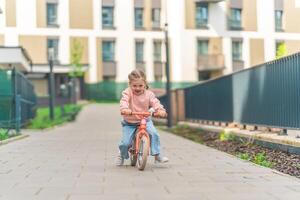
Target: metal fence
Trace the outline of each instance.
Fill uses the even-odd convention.
[[[35,115],[36,95],[35,95],[33,86],[23,74],[15,70],[1,70],[0,73],[0,128],[14,128],[19,132],[20,127],[25,125],[28,121],[34,117]]]
[[[300,53],[263,64],[212,80],[185,89],[185,119],[208,120],[226,122],[233,122],[252,125],[284,128],[289,129],[300,129]]]
[[[104,100],[119,100],[122,94],[122,91],[128,87],[128,83],[126,82],[120,82],[122,83],[108,81],[104,81],[99,83],[93,84],[86,84],[86,93],[85,95],[88,100],[97,100],[95,101]],[[173,89],[178,88],[182,88],[188,86],[190,86],[196,84],[191,82],[188,82],[184,83],[173,83],[172,86]],[[165,87],[165,82],[152,82],[150,83],[149,84],[150,88],[160,88],[164,89]]]

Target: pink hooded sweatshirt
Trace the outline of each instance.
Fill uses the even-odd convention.
[[[160,102],[155,96],[153,92],[148,90],[144,90],[144,93],[140,95],[135,95],[129,87],[122,92],[122,97],[120,101],[120,110],[125,109],[130,109],[134,112],[144,112],[149,110],[149,108],[154,108],[155,110],[156,111],[161,110],[165,111],[164,107],[160,104]],[[134,115],[130,116],[123,116],[124,120],[130,123],[139,123],[141,119]]]

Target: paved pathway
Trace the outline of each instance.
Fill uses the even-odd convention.
[[[148,163],[145,170],[141,172],[130,166],[116,167],[114,163],[121,130],[118,112],[118,105],[100,104],[86,106],[79,116],[76,123],[72,123],[58,128],[38,133],[32,133],[28,138],[5,145],[0,146],[0,200],[108,200],[112,199],[119,200],[165,200],[280,200],[300,200],[300,180],[271,170],[254,165],[213,149],[167,133],[161,133],[163,150],[170,160],[169,164],[154,164],[152,157]]]

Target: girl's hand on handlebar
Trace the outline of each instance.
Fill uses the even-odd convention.
[[[121,111],[121,115],[131,115],[132,114],[132,110],[130,109],[122,109]]]
[[[167,113],[166,112],[162,110],[158,110],[155,114],[155,116],[157,116],[163,118],[167,117]]]

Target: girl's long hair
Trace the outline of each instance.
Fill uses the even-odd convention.
[[[134,70],[128,75],[129,83],[133,81],[134,80],[138,79],[142,79],[144,82],[147,90],[148,88],[149,90],[149,86],[147,82],[146,75],[143,70],[137,69]]]

